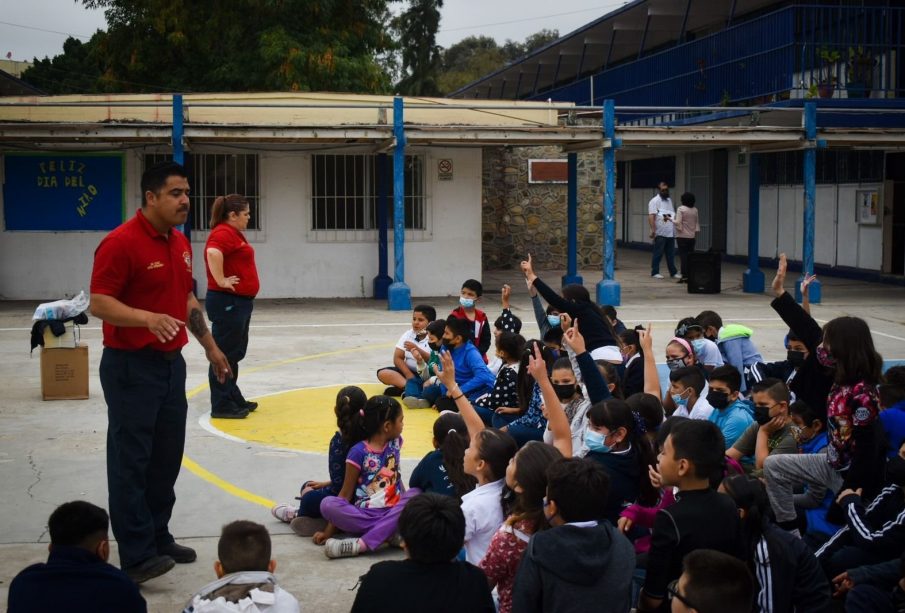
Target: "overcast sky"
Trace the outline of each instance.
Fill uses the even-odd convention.
[[[441,46],[447,47],[468,36],[477,35],[491,36],[501,44],[507,39],[522,41],[527,36],[542,29],[557,29],[563,35],[624,4],[620,1],[571,0],[561,4],[544,0],[445,0],[438,41]],[[54,56],[62,52],[62,45],[69,34],[85,41],[98,29],[106,27],[103,11],[86,9],[81,3],[73,0],[0,0],[0,57],[6,57],[9,52],[14,60],[30,60],[34,57]]]

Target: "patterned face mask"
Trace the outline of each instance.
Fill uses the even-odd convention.
[[[836,364],[836,360],[826,348],[822,344],[816,348],[816,356],[819,363],[823,366],[829,368],[835,368]]]

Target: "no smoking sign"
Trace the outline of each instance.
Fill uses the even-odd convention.
[[[453,180],[453,161],[450,159],[440,159],[437,164],[438,178],[440,180]]]

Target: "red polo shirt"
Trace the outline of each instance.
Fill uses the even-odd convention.
[[[207,262],[207,248],[215,248],[223,254],[223,269],[224,277],[237,276],[240,281],[234,286],[235,294],[251,298],[255,297],[260,288],[260,284],[255,263],[254,250],[239,230],[227,223],[220,223],[211,230],[205,248],[205,263],[207,272],[208,288],[217,291],[231,292],[219,288]]]
[[[192,255],[190,243],[182,233],[172,228],[166,236],[158,233],[139,210],[134,217],[111,232],[102,241],[96,250],[90,292],[110,296],[131,307],[157,313],[165,313],[181,321],[186,322],[188,293],[192,290]],[[188,342],[186,329],[183,325],[174,339],[166,343],[160,343],[151,331],[143,327],[120,327],[103,322],[103,343],[106,347],[128,350],[135,350],[147,347],[161,351],[170,351],[181,348]]]

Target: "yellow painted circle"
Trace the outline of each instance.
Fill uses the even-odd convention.
[[[247,441],[278,448],[317,453],[326,455],[330,439],[336,431],[336,419],[333,410],[338,392],[344,385],[335,385],[326,387],[304,388],[256,398],[260,406],[245,419],[212,419],[211,424],[223,433]],[[404,417],[402,453],[404,457],[419,459],[432,450],[432,427],[439,414],[433,409],[408,409],[403,405]],[[382,385],[367,384],[359,386],[370,396],[380,394],[386,387]]]

